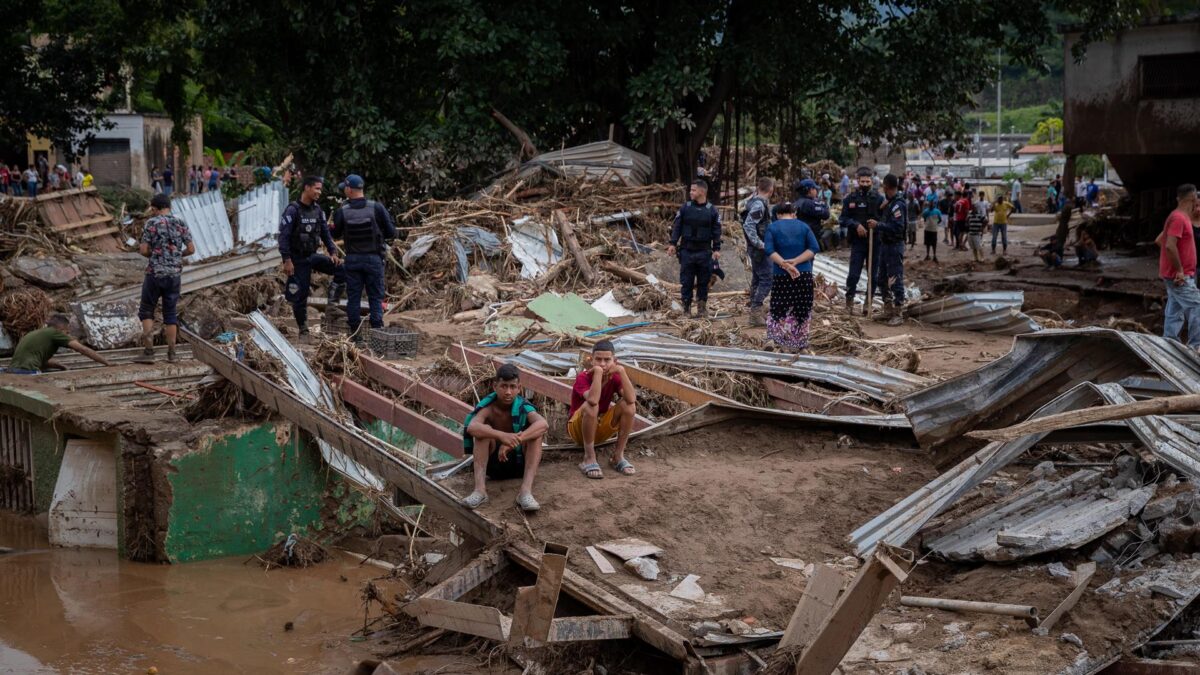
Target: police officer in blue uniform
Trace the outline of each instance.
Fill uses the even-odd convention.
[[[278,246],[283,263],[283,272],[288,275],[285,298],[292,306],[294,318],[301,335],[307,335],[307,303],[311,286],[311,274],[313,270],[333,276],[329,288],[329,302],[331,307],[337,303],[345,286],[344,272],[324,212],[318,203],[323,185],[323,177],[308,176],[303,179],[300,198],[290,203],[283,211],[279,225]],[[317,253],[323,244],[328,256]]]
[[[812,178],[806,178],[797,182],[794,189],[795,195],[794,207],[797,218],[809,225],[816,239],[820,241],[824,221],[830,217],[830,210],[828,205],[818,200],[817,196],[819,189],[817,184]]]
[[[854,299],[862,271],[868,257],[868,236],[875,236],[874,229],[882,211],[883,197],[872,189],[872,171],[865,167],[859,167],[856,172],[857,188],[843,199],[843,206],[838,224],[846,229],[850,252],[849,272],[846,282],[846,309],[852,312]],[[872,275],[878,267],[878,256],[872,261],[873,269],[867,273]]]
[[[334,238],[343,240],[346,256],[344,264],[347,287],[347,320],[352,339],[361,342],[364,338],[357,333],[361,323],[360,306],[362,291],[367,292],[371,328],[383,328],[383,300],[385,292],[384,260],[389,243],[397,237],[397,231],[391,216],[383,205],[364,197],[364,178],[352,173],[340,184],[347,201],[334,212],[332,234]]]
[[[892,174],[887,174],[883,180],[882,185],[886,200],[882,209],[882,218],[875,227],[878,238],[877,256],[879,261],[875,286],[883,297],[885,305],[884,317],[888,320],[889,325],[900,325],[902,321],[901,313],[905,298],[905,292],[903,280],[903,259],[905,252],[905,241],[907,230],[907,207],[899,189],[899,178]]]
[[[767,228],[771,221],[772,209],[769,202],[774,190],[774,180],[769,177],[759,177],[756,186],[756,193],[747,200],[742,224],[752,274],[749,303],[749,325],[754,326],[765,326],[765,321],[763,305],[770,292],[773,274],[773,262],[766,256],[764,239]]]
[[[697,316],[691,312],[694,288],[698,304],[698,314],[705,317],[709,284],[713,269],[713,260],[719,260],[721,244],[721,222],[718,210],[707,198],[707,182],[697,179],[690,185],[689,200],[680,209],[675,218],[667,251],[669,255],[678,255],[680,263],[681,298],[685,314],[690,317]]]

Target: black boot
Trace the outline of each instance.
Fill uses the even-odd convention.
[[[335,281],[331,281],[329,289],[328,301],[330,305],[335,305],[339,303],[346,289],[346,283],[339,283]]]

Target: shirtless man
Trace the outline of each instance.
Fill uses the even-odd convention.
[[[572,439],[584,447],[584,457],[579,467],[586,477],[599,480],[604,477],[596,457],[595,444],[606,442],[616,434],[617,438],[611,461],[612,468],[623,475],[632,475],[636,473],[634,466],[623,456],[632,429],[636,411],[636,392],[632,382],[616,359],[613,343],[608,340],[601,340],[594,346],[590,364],[576,376],[571,398],[568,432]]]
[[[532,495],[532,485],[541,459],[543,438],[548,429],[548,423],[536,410],[533,405],[520,396],[519,370],[513,364],[503,364],[497,370],[493,382],[494,392],[482,399],[464,422],[464,452],[473,456],[474,491],[461,501],[467,508],[474,509],[487,503],[486,478],[498,480],[521,477],[522,483],[516,498],[517,505],[524,511],[531,512],[539,510],[540,506]]]

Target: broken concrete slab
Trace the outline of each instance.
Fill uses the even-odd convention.
[[[137,317],[139,301],[131,299],[112,302],[91,302],[87,301],[72,303],[71,308],[83,328],[86,342],[95,349],[105,350],[118,348],[136,344],[141,335],[142,329],[141,322]]]
[[[705,593],[698,583],[699,575],[687,575],[669,594],[670,596],[695,602],[703,601],[705,597]]]
[[[595,309],[574,292],[561,295],[547,291],[527,304],[527,309],[541,319],[544,326],[549,331],[565,335],[582,336],[588,332],[607,327],[609,318]]]
[[[45,288],[65,288],[71,286],[80,275],[79,268],[67,261],[53,257],[46,257],[20,256],[8,261],[8,270],[21,279]]]
[[[625,561],[624,565],[626,569],[644,579],[651,581],[657,580],[659,572],[659,568],[657,563],[653,558],[643,557],[635,557]]]

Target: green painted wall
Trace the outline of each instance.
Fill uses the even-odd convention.
[[[372,420],[366,424],[367,430],[374,436],[400,449],[410,453],[431,464],[453,461],[454,457],[427,444],[423,446],[423,452],[413,450],[417,439],[410,434],[382,420]],[[436,421],[443,426],[457,433],[462,433],[462,426],[461,422],[438,416]]]
[[[34,420],[30,424],[30,437],[33,454],[34,478],[34,495],[35,512],[40,513],[49,511],[52,501],[55,487],[63,458],[63,443],[50,423]]]
[[[265,424],[210,439],[196,451],[174,458],[168,480],[172,489],[168,531],[165,542],[166,554],[173,563],[265,551],[290,532],[321,539],[322,530],[370,520],[374,505],[344,483],[323,462],[317,448],[288,424]],[[327,494],[332,499],[325,523],[321,520]]]

